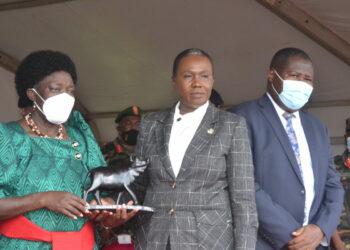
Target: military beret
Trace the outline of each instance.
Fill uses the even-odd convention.
[[[118,113],[118,114],[115,120],[115,123],[119,123],[124,117],[129,116],[136,116],[141,117],[143,112],[138,106],[134,105],[132,106],[131,106]]]

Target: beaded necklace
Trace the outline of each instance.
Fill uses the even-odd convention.
[[[32,118],[32,114],[30,113],[28,113],[25,117],[26,122],[31,130],[32,131],[37,135],[40,137],[48,138],[52,138],[47,135],[41,132],[37,126]],[[63,125],[61,124],[60,124],[56,126],[58,126],[58,131],[56,136],[54,139],[64,140],[63,139]]]

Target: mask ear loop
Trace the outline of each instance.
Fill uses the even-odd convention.
[[[275,69],[273,69],[273,71],[283,83],[284,82],[284,78],[283,80],[280,75],[279,75]],[[275,88],[273,82],[271,82],[272,87],[276,94],[279,95],[280,95]]]
[[[279,77],[282,82],[285,80],[279,75],[275,69],[273,69],[274,73]]]
[[[45,101],[41,96],[36,90],[35,88],[30,88],[32,89],[35,94],[36,92],[36,94],[44,103]],[[43,111],[35,101],[32,102],[35,104],[35,108],[36,108],[43,114],[45,113]]]

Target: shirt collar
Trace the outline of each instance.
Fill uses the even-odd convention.
[[[204,116],[206,112],[209,105],[209,101],[208,101],[204,104],[193,111],[185,114],[184,115],[180,114],[180,110],[179,107],[180,101],[176,104],[175,109],[174,120],[179,119],[177,118],[186,119],[188,118],[193,119],[202,119]]]
[[[283,117],[283,114],[288,111],[286,111],[279,106],[274,100],[269,93],[266,93],[273,105],[279,117]],[[295,111],[294,113],[293,111],[293,116],[294,114],[296,118],[299,118],[299,111]]]

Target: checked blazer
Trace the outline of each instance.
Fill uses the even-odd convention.
[[[255,249],[257,226],[257,218],[254,191],[254,184],[252,158],[246,126],[244,119],[236,115],[217,109],[210,104],[202,121],[187,149],[178,176],[175,178],[169,157],[168,146],[173,120],[175,107],[148,115],[142,119],[136,152],[136,156],[149,158],[150,164],[142,175],[137,178],[132,187],[144,205],[153,207],[156,211],[153,215],[145,214],[139,215],[136,236],[136,249],[165,250],[168,240],[172,250],[219,249]]]

